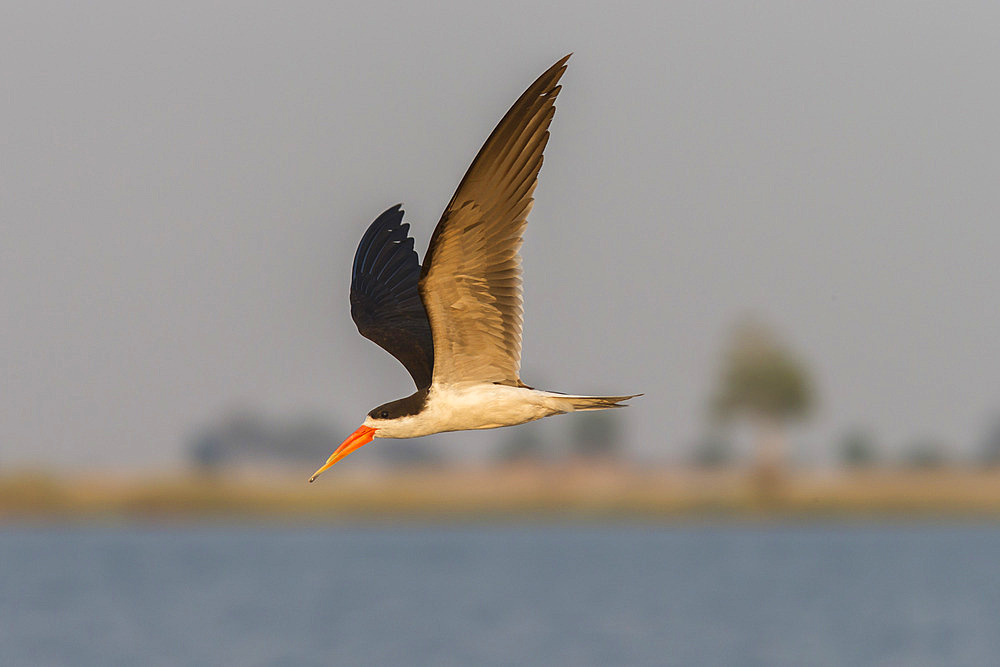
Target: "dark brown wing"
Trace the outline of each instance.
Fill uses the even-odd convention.
[[[402,363],[412,377],[418,389],[427,388],[431,383],[434,353],[430,324],[418,291],[418,283],[421,269],[412,239],[408,234],[409,225],[402,222],[403,212],[398,204],[384,212],[370,226],[361,240],[354,259],[350,296],[351,313],[360,333],[386,350]]]
[[[554,102],[560,89],[557,84],[566,68],[567,55],[539,77],[518,99],[490,135],[461,182],[432,236],[420,279],[420,292],[431,323],[435,355],[433,378],[435,383],[486,381],[520,385],[519,376],[523,312],[520,247],[548,137],[548,128],[555,112]]]

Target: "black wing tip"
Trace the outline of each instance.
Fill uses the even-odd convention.
[[[350,292],[351,314],[360,333],[384,349],[401,362],[410,374],[418,388],[430,384],[433,365],[433,344],[429,321],[418,291],[418,282],[421,268],[409,233],[409,224],[403,222],[403,203],[388,208],[371,223],[362,238],[355,254]]]
[[[394,239],[404,242],[409,236],[409,227],[408,223],[403,222],[404,213],[401,203],[389,208],[379,215],[369,226],[363,235],[356,250],[352,270],[352,281],[362,274],[371,272],[373,263],[377,263],[380,257],[380,251],[388,239]]]
[[[393,218],[402,218],[404,214],[403,206],[402,202],[390,207],[383,212],[376,218],[375,222],[384,221]]]
[[[370,224],[364,235],[361,243],[363,244],[381,230],[390,227],[402,227],[404,224],[408,230],[408,225],[402,222],[405,213],[401,203],[393,206],[387,209],[376,217],[374,221]]]

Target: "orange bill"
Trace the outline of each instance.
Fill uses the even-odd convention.
[[[373,440],[376,429],[362,425],[341,444],[328,459],[326,463],[313,474],[309,481],[311,483],[321,474],[345,457],[354,451]]]

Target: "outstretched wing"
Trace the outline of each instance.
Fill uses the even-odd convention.
[[[434,383],[450,383],[471,380],[520,385],[519,375],[523,313],[520,247],[548,137],[548,128],[555,112],[554,102],[560,89],[557,84],[566,67],[567,55],[539,77],[518,99],[490,135],[461,182],[432,236],[420,279],[420,292],[431,323],[435,356],[433,375]]]
[[[354,259],[350,296],[351,313],[360,333],[380,346],[402,363],[412,377],[418,389],[428,387],[431,382],[434,354],[430,324],[418,290],[418,283],[421,269],[412,239],[408,234],[409,224],[401,222],[404,216],[400,204],[382,213],[370,226],[361,240]]]

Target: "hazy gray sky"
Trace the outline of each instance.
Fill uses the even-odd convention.
[[[811,458],[822,459],[841,430],[860,423],[891,447],[928,434],[969,449],[1000,407],[1000,187],[1000,7],[995,3],[709,3],[698,1],[667,3],[436,3],[65,3],[5,2],[0,8],[0,237],[0,464],[37,463],[79,467],[177,465],[190,431],[236,405],[258,406],[274,416],[319,411],[351,431],[373,405],[411,393],[410,379],[396,361],[357,334],[348,311],[349,262],[368,222],[390,205],[403,201],[421,255],[437,218],[485,137],[521,91],[559,57],[572,50],[524,248],[526,307],[523,378],[535,386],[573,392],[647,392],[626,413],[633,448],[647,457],[679,459],[702,428],[705,404],[729,327],[744,312],[760,313],[811,364],[821,394],[821,412],[798,436]],[[447,446],[481,448],[495,434],[446,435]]]

